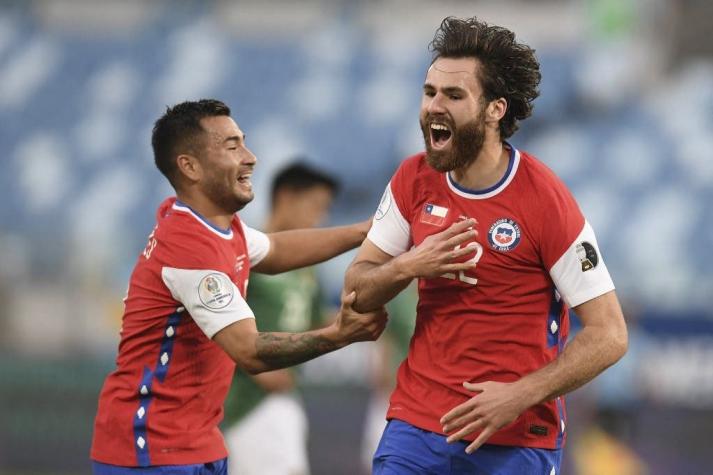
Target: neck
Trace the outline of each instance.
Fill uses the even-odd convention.
[[[452,171],[451,178],[459,185],[465,188],[473,190],[480,190],[488,188],[499,182],[503,177],[507,170],[509,159],[509,151],[500,140],[486,140],[477,156],[469,165]]]
[[[219,228],[224,229],[230,228],[233,216],[233,213],[227,212],[218,206],[203,195],[198,195],[186,192],[177,192],[177,199],[199,214],[211,224]]]

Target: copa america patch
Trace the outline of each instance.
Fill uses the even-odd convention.
[[[488,239],[491,247],[498,251],[505,252],[513,250],[520,243],[521,234],[519,225],[514,220],[507,218],[501,218],[494,222],[490,228],[488,234]]]
[[[211,273],[202,278],[198,287],[198,292],[200,300],[207,308],[214,310],[222,309],[229,305],[233,298],[233,284],[225,275],[217,273]]]
[[[576,252],[581,264],[581,271],[584,272],[593,269],[597,266],[599,260],[597,252],[594,246],[590,243],[586,241],[582,241],[576,245]]]

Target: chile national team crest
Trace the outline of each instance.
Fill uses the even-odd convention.
[[[500,218],[490,228],[488,234],[488,239],[491,246],[495,250],[503,252],[510,251],[516,247],[519,244],[521,235],[519,226],[514,220],[507,218]]]

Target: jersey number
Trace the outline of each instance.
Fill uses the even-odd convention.
[[[477,278],[467,276],[464,271],[459,271],[458,276],[454,273],[446,273],[441,276],[448,279],[454,280],[457,278],[461,281],[468,284],[475,285],[477,284],[478,280]],[[475,254],[472,258],[465,262],[474,263],[473,271],[481,258],[483,254],[483,247],[478,242],[474,242]],[[455,249],[458,250],[462,246],[458,245]]]

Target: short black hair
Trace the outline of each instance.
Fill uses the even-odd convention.
[[[539,63],[535,55],[535,50],[523,43],[517,43],[514,32],[502,27],[488,24],[474,17],[466,19],[447,17],[442,22],[429,46],[433,54],[432,63],[441,58],[461,58],[472,57],[477,59],[481,66],[478,78],[483,88],[483,95],[488,102],[502,97],[507,101],[507,111],[499,123],[501,139],[511,137],[518,128],[518,121],[523,120],[531,115],[533,107],[532,103],[539,94],[538,86],[541,78]]]
[[[197,101],[186,101],[167,108],[165,113],[155,122],[152,133],[152,144],[156,166],[175,188],[175,179],[177,170],[176,157],[182,153],[195,152],[200,135],[205,132],[200,122],[203,118],[218,116],[230,116],[230,108],[221,101],[213,99],[202,99]]]
[[[336,178],[324,172],[310,166],[305,163],[304,159],[298,158],[290,164],[282,168],[274,175],[271,186],[271,198],[274,203],[277,192],[283,189],[298,190],[305,190],[317,186],[326,186],[334,195],[338,192],[340,184]]]

